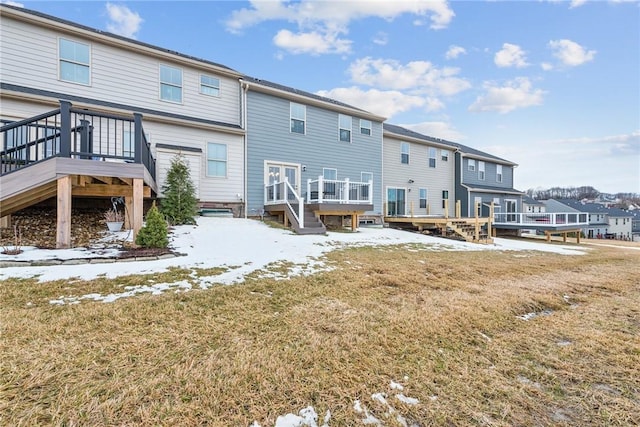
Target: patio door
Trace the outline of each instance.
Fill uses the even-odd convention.
[[[402,188],[387,188],[387,216],[404,216],[406,213],[406,189]]]
[[[517,204],[516,200],[510,199],[505,199],[505,202],[507,222],[517,222],[517,215],[514,214],[517,212]]]
[[[266,162],[265,167],[265,185],[269,185],[268,191],[268,195],[273,197],[277,200],[282,200],[286,194],[287,200],[294,200],[296,195],[300,194],[300,164],[293,164],[274,162]],[[285,180],[285,176],[292,188],[292,189],[284,185],[277,185],[273,188],[272,184],[281,183]]]

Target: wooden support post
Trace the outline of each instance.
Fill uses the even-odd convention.
[[[492,236],[492,223],[494,215],[494,205],[493,200],[490,204],[489,216],[487,224],[487,236]]]
[[[129,230],[133,228],[133,219],[132,215],[133,211],[133,197],[129,196],[125,196],[125,206],[124,225],[124,229],[125,229]]]
[[[413,217],[414,217],[414,204],[412,200],[410,203],[410,216]]]
[[[358,215],[356,214],[352,214],[351,217],[351,227],[352,231],[356,231],[358,224]]]
[[[427,215],[430,215],[430,204],[427,204],[426,207],[426,211]]]
[[[132,205],[131,216],[133,235],[133,241],[135,242],[138,233],[142,227],[143,223],[143,180],[139,178],[135,178],[133,181],[133,201]]]
[[[566,232],[564,232],[562,233],[563,237],[563,243],[566,243],[567,239],[567,235],[568,233]]]
[[[3,228],[10,228],[11,226],[11,215],[7,215],[0,218],[0,227]]]
[[[460,200],[457,200],[455,206],[455,214],[458,219],[461,217],[461,204]]]
[[[68,175],[57,179],[57,221],[56,248],[71,248],[71,221],[72,191],[71,176]]]
[[[479,217],[478,212],[479,204],[477,201],[475,204],[475,240],[478,241],[479,241],[479,228],[480,230],[479,223]]]
[[[445,219],[448,219],[449,215],[449,203],[448,199],[445,199],[444,202],[444,211],[445,209],[444,215]]]
[[[577,244],[581,243],[580,242],[581,233],[582,232],[578,231],[576,233]]]

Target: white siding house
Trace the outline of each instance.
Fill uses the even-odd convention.
[[[455,148],[434,139],[398,126],[384,123],[383,152],[383,181],[386,216],[416,216],[437,215],[441,216],[445,214],[445,200],[447,200],[448,215],[455,215],[455,200],[454,196],[455,186],[455,160],[454,156]]]
[[[225,66],[185,55],[24,9],[1,5],[0,72],[1,118],[4,124],[25,119],[55,109],[60,100],[70,101],[74,108],[97,110],[108,114],[131,115],[136,112],[142,114],[144,132],[156,159],[157,188],[161,189],[168,164],[173,156],[179,153],[186,155],[191,166],[191,176],[197,188],[201,205],[209,207],[226,207],[241,215],[244,207],[244,131],[242,121],[242,97],[239,80],[241,74]],[[115,138],[125,146],[130,135],[116,130]]]

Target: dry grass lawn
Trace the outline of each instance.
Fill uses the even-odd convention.
[[[241,285],[125,299],[108,304],[85,301],[75,305],[55,306],[47,302],[62,295],[113,291],[145,280],[134,277],[108,280],[38,283],[31,280],[0,281],[1,318],[0,425],[129,426],[248,426],[257,420],[262,427],[273,426],[277,417],[312,405],[321,418],[330,410],[329,427],[362,425],[365,414],[354,409],[355,402],[387,426],[415,425],[568,426],[640,425],[640,251],[594,246],[586,256],[565,256],[528,252],[436,252],[395,248],[353,248],[328,254],[333,271],[281,281],[254,278]],[[189,272],[176,270],[160,276],[159,281],[182,280]],[[399,393],[419,401],[411,405],[396,398]],[[371,397],[375,393],[386,393],[387,405]],[[545,311],[544,315],[525,320],[517,316]],[[391,381],[404,385],[404,391],[390,388]]]

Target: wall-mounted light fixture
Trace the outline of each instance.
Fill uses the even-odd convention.
[[[408,182],[409,184],[413,184],[414,182],[414,180],[413,179],[409,179]]]
[[[306,172],[307,168],[307,167],[306,165],[302,165],[302,171],[305,172]]]

